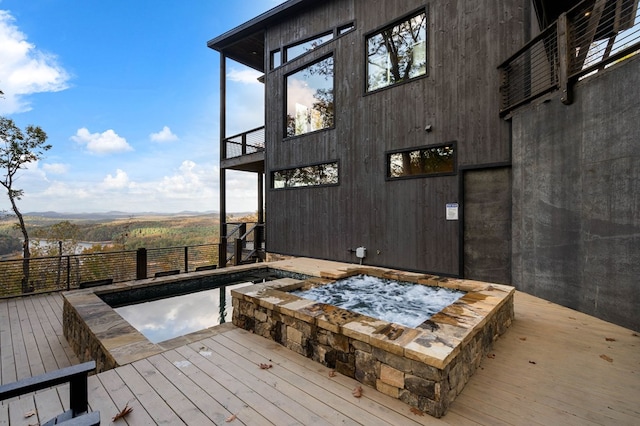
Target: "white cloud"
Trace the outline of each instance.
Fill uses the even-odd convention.
[[[227,74],[227,78],[231,81],[247,84],[261,84],[258,80],[263,74],[259,72],[252,69],[247,68],[242,70],[236,69],[231,69]]]
[[[55,208],[50,203],[46,207],[30,208],[31,211],[42,210],[71,211],[73,207],[79,199],[89,199],[91,196],[91,192],[86,189],[87,188],[74,186],[60,181],[54,181],[40,194],[32,194],[28,192],[26,194],[29,198],[34,200],[41,198],[48,198],[54,201]],[[72,204],[69,204],[70,199]]]
[[[120,189],[125,188],[129,186],[129,178],[126,172],[117,168],[115,176],[108,174],[103,181],[103,187],[106,189]]]
[[[158,142],[169,142],[176,141],[179,139],[171,130],[168,126],[164,126],[160,132],[155,133],[151,133],[149,136],[151,141]]]
[[[45,163],[47,164],[43,164],[42,169],[46,172],[52,174],[58,174],[58,175],[67,173],[69,168],[70,167],[66,164],[58,163]]]
[[[189,160],[182,160],[174,170],[162,175],[154,177],[135,174],[131,170],[129,175],[124,169],[116,169],[115,173],[103,174],[95,179],[85,177],[81,180],[65,174],[65,179],[46,179],[43,165],[35,164],[22,172],[19,185],[26,192],[19,205],[21,212],[43,211],[76,212],[103,212],[116,210],[134,213],[153,211],[158,212],[203,211],[219,209],[219,167],[213,163],[199,163]],[[228,171],[227,176],[227,186],[234,189],[227,192],[227,209],[228,213],[253,211],[257,211],[257,185],[255,173]],[[10,208],[7,201],[0,196],[0,210]]]
[[[45,92],[54,92],[66,89],[68,86],[69,74],[58,64],[56,56],[36,49],[35,45],[27,41],[27,37],[15,24],[15,19],[7,10],[0,10],[0,69],[0,81],[1,89],[4,93],[4,98],[0,105],[0,114],[8,114],[27,111],[31,109],[29,102],[23,97],[31,94]]]
[[[108,130],[102,133],[90,133],[87,128],[82,128],[77,131],[76,135],[70,138],[80,144],[86,144],[87,150],[94,154],[110,154],[124,152],[134,150],[127,142],[126,139],[119,136],[111,129]]]
[[[296,111],[296,104],[307,105],[312,105],[317,102],[315,95],[315,90],[310,87],[302,80],[294,79],[293,78],[289,80],[287,87],[287,113],[294,111]]]

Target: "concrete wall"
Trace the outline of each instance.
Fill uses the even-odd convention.
[[[579,83],[574,88],[574,103],[568,106],[561,104],[558,96],[518,110],[512,117],[513,145],[513,250],[512,267],[513,285],[521,290],[635,330],[640,330],[640,96],[640,57],[635,57]]]

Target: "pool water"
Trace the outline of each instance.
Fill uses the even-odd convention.
[[[193,293],[114,308],[115,311],[153,343],[158,343],[193,332],[201,330],[223,323],[231,321],[232,310],[230,290],[254,284],[251,282],[247,282]],[[220,301],[220,291],[225,291],[224,303],[221,307]]]
[[[335,283],[316,287],[308,290],[291,292],[297,296],[332,305],[375,318],[413,328],[417,327],[432,316],[459,299],[465,292],[442,288],[402,282],[366,275],[359,275],[336,281]]]

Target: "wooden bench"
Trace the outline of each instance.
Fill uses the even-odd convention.
[[[103,279],[99,280],[82,282],[79,284],[79,288],[82,289],[94,287],[98,286],[109,285],[113,283],[113,278],[109,278],[107,279]]]
[[[195,271],[197,272],[202,271],[206,271],[213,270],[217,269],[217,265],[213,264],[215,265],[208,265],[196,267]]]
[[[96,366],[95,361],[90,361],[85,363],[65,368],[0,386],[0,400],[5,400],[66,383],[69,383],[69,393],[70,409],[41,425],[46,426],[60,424],[71,426],[92,426],[101,424],[99,411],[87,413],[88,405],[87,376],[90,372],[94,371]]]

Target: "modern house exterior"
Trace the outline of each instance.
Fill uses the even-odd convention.
[[[207,46],[220,52],[221,96],[221,218],[226,216],[227,170],[256,172],[259,206],[257,248],[266,232],[266,251],[272,255],[303,256],[510,284],[518,289],[640,331],[640,120],[640,54],[640,23],[637,0],[601,0],[573,1],[525,0],[461,2],[352,0],[291,0],[209,41]],[[238,135],[226,136],[226,67],[229,59],[264,73],[265,125]],[[231,227],[224,224],[221,235],[229,235]]]

